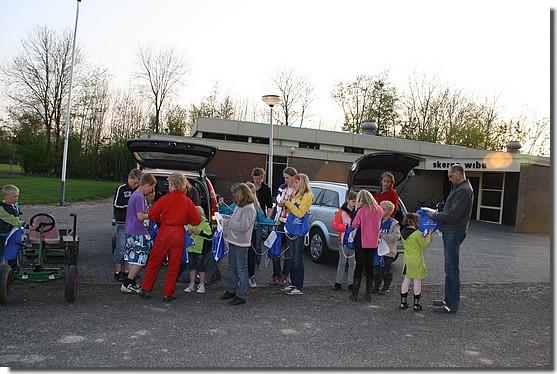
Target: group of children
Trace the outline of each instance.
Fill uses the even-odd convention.
[[[184,225],[195,243],[187,249],[190,282],[184,290],[188,294],[196,289],[196,278],[199,273],[200,281],[196,292],[205,293],[205,273],[203,254],[207,253],[213,233],[202,206],[195,206],[185,195],[189,183],[183,174],[175,173],[168,178],[170,192],[153,204],[154,191],[157,179],[134,168],[129,174],[127,184],[117,187],[114,203],[114,225],[116,241],[113,259],[115,279],[122,283],[120,289],[126,293],[140,293],[142,297],[148,298],[162,263],[168,257],[168,271],[164,286],[164,300],[174,300],[175,284],[183,261]],[[341,289],[345,272],[348,266],[347,285],[352,292],[351,299],[356,300],[362,273],[366,270],[366,299],[369,300],[369,293],[385,294],[389,292],[393,277],[392,264],[397,252],[396,247],[398,240],[402,239],[404,250],[404,262],[400,309],[408,308],[408,288],[413,281],[413,308],[417,311],[422,309],[420,302],[422,282],[427,276],[423,252],[431,242],[431,232],[425,234],[419,231],[419,215],[407,212],[401,225],[393,218],[395,206],[391,201],[385,200],[378,204],[368,191],[362,189],[358,194],[349,190],[345,202],[335,215],[333,227],[339,234],[339,259],[334,290]],[[229,266],[230,278],[228,288],[222,298],[234,305],[245,304],[249,287],[256,288],[255,271],[256,257],[261,246],[261,228],[267,225],[274,227],[277,232],[283,232],[287,217],[291,214],[300,219],[307,215],[313,199],[307,175],[298,173],[294,168],[287,168],[283,173],[285,184],[281,186],[275,209],[269,219],[259,202],[256,186],[251,182],[233,185],[234,204],[228,205],[219,200],[219,210],[223,215],[224,238],[229,248]],[[287,250],[282,271],[279,258],[274,260],[272,284],[284,285],[283,291],[291,295],[303,295],[304,271],[303,261],[304,236],[285,237]],[[12,185],[5,185],[2,189],[3,198],[0,211],[0,258],[2,254],[5,240],[11,229],[21,224],[18,218],[21,214],[18,203],[19,189]],[[349,249],[344,240],[344,232],[351,226],[357,229],[355,237],[356,249]],[[155,241],[151,239],[147,224],[150,219],[160,225]],[[147,269],[142,287],[136,283],[140,270],[147,265]],[[377,251],[380,241],[384,241],[389,251],[379,256]]]
[[[114,278],[122,283],[120,288],[123,293],[140,293],[143,298],[148,298],[157,276],[160,266],[167,260],[168,270],[164,285],[164,299],[169,302],[175,298],[175,284],[181,268],[183,269],[184,225],[195,243],[187,249],[190,272],[190,283],[184,292],[192,292],[195,288],[196,271],[200,273],[201,283],[197,289],[198,293],[205,293],[205,272],[202,255],[206,240],[212,237],[211,229],[201,206],[194,206],[191,199],[186,198],[187,189],[191,186],[184,175],[177,173],[168,177],[169,193],[153,204],[155,187],[158,181],[152,174],[143,174],[136,168],[129,173],[127,185],[119,186],[116,191],[114,203],[115,234],[116,240],[113,261],[115,269]],[[146,272],[142,287],[136,283],[140,270],[146,267]],[[154,233],[149,231],[149,221],[153,221],[157,226],[155,239],[153,240]]]
[[[275,219],[267,217],[259,201],[256,186],[252,182],[236,184],[232,188],[234,203],[228,207],[223,200],[219,201],[219,212],[223,214],[224,237],[229,246],[228,267],[230,274],[228,289],[221,298],[233,305],[240,305],[246,302],[248,287],[255,288],[257,284],[255,278],[255,260],[257,255],[262,255],[261,248],[261,230],[264,225],[273,226],[275,233],[283,238],[285,251],[285,255],[290,261],[284,264],[285,278],[290,277],[290,285],[285,281],[283,291],[290,295],[303,295],[304,273],[303,259],[304,247],[304,235],[285,234],[285,226],[288,221],[281,219],[290,215],[302,220],[308,214],[313,199],[309,185],[309,178],[304,174],[298,174],[297,171],[285,170],[284,174],[289,181],[289,185],[284,185],[277,201],[276,210],[269,215]],[[280,261],[281,255],[273,260],[273,273],[278,265],[280,274]],[[261,168],[255,168],[252,175],[261,176]],[[271,284],[277,284],[278,276],[274,275]]]
[[[379,205],[382,210],[382,216],[379,223],[370,215],[363,217],[371,217],[356,220],[356,212],[365,207],[369,207],[372,213],[375,199],[370,203],[367,191],[363,190],[357,194],[353,191],[349,191],[346,196],[346,201],[336,213],[333,222],[333,228],[338,232],[339,250],[339,258],[335,283],[332,289],[336,291],[341,289],[346,270],[348,266],[347,281],[348,289],[352,291],[351,299],[356,301],[362,270],[355,272],[358,254],[365,253],[370,256],[365,258],[366,270],[366,300],[370,301],[370,293],[376,293],[382,295],[389,293],[393,277],[392,270],[392,264],[397,253],[397,242],[402,239],[404,251],[403,279],[400,292],[401,300],[399,307],[402,310],[408,308],[408,292],[411,281],[413,283],[413,309],[420,312],[422,308],[420,302],[422,281],[427,277],[427,272],[423,252],[431,243],[431,232],[422,233],[418,230],[420,217],[415,213],[407,213],[404,217],[401,230],[399,222],[393,218],[395,206],[390,200],[384,200]],[[344,234],[349,227],[362,227],[361,223],[354,221],[367,221],[378,230],[367,228],[366,233],[371,235],[375,230],[378,234],[377,239],[373,238],[374,242],[384,241],[389,251],[380,255],[375,247],[362,244],[361,234],[355,233],[356,249],[348,248],[345,242]],[[369,272],[372,263],[374,269]]]

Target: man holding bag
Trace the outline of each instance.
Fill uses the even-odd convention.
[[[445,313],[456,313],[459,307],[460,293],[459,249],[466,236],[466,233],[470,220],[474,196],[472,187],[470,183],[466,178],[464,170],[462,166],[457,164],[450,167],[448,171],[448,178],[452,185],[452,189],[446,201],[443,211],[438,213],[428,211],[427,215],[433,220],[439,222],[439,228],[442,233],[444,250],[445,264],[445,290],[444,299],[439,301],[434,301],[434,306],[440,307],[433,311]]]

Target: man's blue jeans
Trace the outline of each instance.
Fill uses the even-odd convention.
[[[460,283],[459,260],[459,253],[460,247],[466,236],[466,232],[462,231],[443,231],[442,233],[444,249],[445,265],[445,293],[444,300],[447,306],[453,311],[458,310],[460,298]]]
[[[246,299],[248,288],[248,276],[247,255],[249,247],[241,247],[228,243],[229,247],[228,260],[229,280],[228,291],[243,299]]]

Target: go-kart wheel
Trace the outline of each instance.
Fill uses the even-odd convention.
[[[76,265],[70,265],[66,271],[65,276],[65,290],[64,295],[67,302],[72,303],[76,300],[78,283],[78,273]]]
[[[40,217],[42,218],[46,218],[46,222],[40,222],[35,230],[40,232],[39,227],[43,226],[42,227],[42,232],[45,233],[51,231],[55,226],[55,219],[52,215],[44,213],[39,213],[30,218],[29,224],[30,225],[28,226],[33,227],[35,223],[35,219]]]
[[[0,304],[4,304],[8,303],[10,294],[10,289],[13,278],[12,267],[7,264],[0,264]]]

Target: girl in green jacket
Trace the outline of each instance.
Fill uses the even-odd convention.
[[[410,282],[413,281],[414,311],[421,311],[422,307],[420,303],[422,280],[427,277],[427,272],[423,252],[431,244],[431,233],[423,233],[418,230],[419,222],[419,216],[415,213],[408,213],[404,216],[403,225],[405,228],[401,230],[401,234],[404,251],[404,261],[403,274],[404,278],[401,287],[401,298],[400,309],[407,309],[408,305],[407,301]]]

